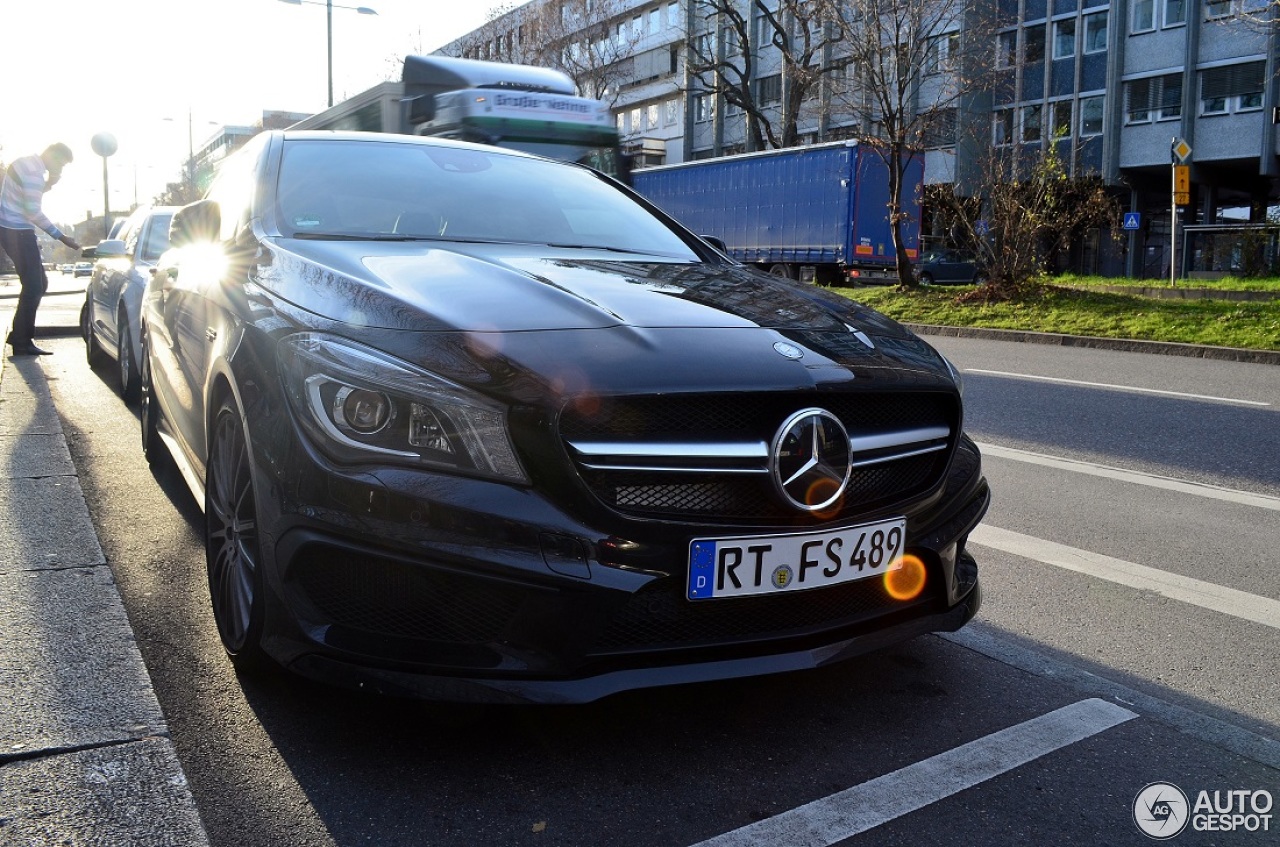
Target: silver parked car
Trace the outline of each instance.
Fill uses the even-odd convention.
[[[81,312],[81,328],[90,365],[96,367],[104,365],[113,357],[118,364],[122,394],[128,403],[137,401],[139,388],[140,335],[138,331],[142,294],[161,254],[168,248],[169,223],[177,206],[140,207],[123,224],[113,238],[103,241],[94,248],[95,265],[86,290],[86,300]]]

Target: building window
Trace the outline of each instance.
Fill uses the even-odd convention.
[[[1064,100],[1051,103],[1051,121],[1052,137],[1054,141],[1072,137],[1073,117],[1073,103],[1069,100]]]
[[[679,26],[679,6],[678,2],[669,2],[666,7],[667,13],[667,25],[674,28]]]
[[[948,69],[950,60],[958,50],[960,37],[958,32],[951,32],[928,39],[925,57],[925,73],[929,75],[940,73]]]
[[[1107,50],[1108,22],[1108,12],[1105,11],[1084,15],[1085,28],[1084,53],[1089,54],[1101,52]]]
[[[1044,23],[1027,27],[1023,31],[1024,38],[1023,51],[1023,61],[1028,64],[1042,61],[1045,55],[1045,40],[1046,36]]]
[[[1186,0],[1164,0],[1164,6],[1163,25],[1166,27],[1185,24],[1186,18]]]
[[[955,146],[957,118],[958,110],[954,108],[933,110],[927,113],[921,140],[922,147],[926,149],[948,148]]]
[[[695,100],[695,122],[707,122],[713,119],[715,112],[715,103],[714,96],[709,94],[705,94],[698,96]]]
[[[1265,63],[1261,61],[1208,69],[1200,73],[1201,84],[1200,113],[1206,115],[1256,110],[1261,108],[1264,85]]]
[[[1154,101],[1158,104],[1157,118],[1163,120],[1180,118],[1182,113],[1183,75],[1179,73],[1175,73],[1158,78],[1160,89]]]
[[[1074,57],[1076,50],[1076,18],[1071,18],[1054,22],[1053,27],[1053,59],[1064,59]]]
[[[1182,73],[1175,73],[1161,76],[1133,80],[1125,83],[1126,117],[1126,124],[1137,124],[1150,122],[1153,118],[1158,121],[1181,118],[1182,108]]]
[[[624,113],[620,113],[616,115],[617,130],[620,135],[626,135],[626,117]]]
[[[648,31],[650,35],[657,35],[660,30],[661,22],[661,8],[655,7],[648,11]]]
[[[1227,17],[1232,14],[1232,0],[1206,0],[1205,4],[1205,13],[1206,19],[1210,20]]]
[[[1014,114],[1012,109],[995,110],[993,117],[993,143],[997,146],[1003,146],[1012,143],[1013,135],[1013,120]]]
[[[1153,85],[1158,79],[1145,78],[1125,83],[1126,112],[1126,124],[1135,124],[1151,122],[1152,114],[1152,105]]]
[[[1149,31],[1155,29],[1155,0],[1134,0],[1131,33],[1135,33]]]
[[[780,102],[782,94],[782,82],[780,73],[770,76],[761,78],[757,81],[758,91],[758,99],[761,105]]]
[[[647,127],[651,129],[655,129],[659,127],[660,123],[660,111],[658,103],[647,105]]]
[[[1021,129],[1022,133],[1021,139],[1025,143],[1039,142],[1042,137],[1042,105],[1023,106],[1022,111]]]
[[[1080,98],[1080,137],[1097,136],[1103,134],[1104,95]]]
[[[998,33],[996,47],[996,68],[1012,68],[1016,64],[1017,48],[1017,30]]]
[[[633,108],[630,113],[630,127],[632,133],[638,133],[643,129],[642,118],[642,110],[639,108]]]
[[[665,102],[665,119],[666,125],[675,125],[678,121],[678,101],[675,99],[670,99]]]

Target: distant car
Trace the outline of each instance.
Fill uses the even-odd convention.
[[[74,265],[73,276],[76,277],[91,276],[93,271],[93,264],[89,262],[79,262]]]
[[[144,293],[141,424],[144,455],[160,469],[173,460],[204,510],[207,573],[214,620],[230,660],[245,668],[270,659],[298,673],[367,690],[486,701],[584,702],[623,690],[817,667],[928,632],[959,629],[980,607],[979,569],[965,543],[990,501],[978,449],[964,433],[960,376],[946,359],[906,328],[842,296],[738,265],[633,193],[591,169],[492,147],[390,134],[268,131],[224,161],[207,197],[175,213],[170,243]]]
[[[103,241],[93,250],[97,260],[86,290],[86,297],[81,316],[81,328],[90,365],[97,367],[114,358],[118,364],[122,394],[128,403],[137,401],[139,389],[140,335],[138,331],[142,295],[157,261],[168,246],[169,223],[177,207],[143,207],[135,211],[117,230],[116,238]]]
[[[942,284],[949,285],[978,283],[985,277],[975,256],[953,249],[926,251],[916,265],[916,272],[919,282],[924,285]]]

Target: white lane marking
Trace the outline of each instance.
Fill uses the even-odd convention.
[[[1107,556],[987,525],[979,525],[968,538],[973,543],[1068,570],[1141,590],[1148,590],[1169,598],[1274,628],[1280,629],[1280,602],[1271,599]]]
[[[983,455],[1018,461],[1137,484],[1276,511],[1280,511],[1280,498],[1149,474],[1108,466],[1056,457],[982,442],[978,444]]]
[[[1269,407],[1272,403],[1162,390],[1050,377],[1011,372],[965,368],[962,373],[981,374],[1029,380],[1108,389],[1129,392],[1151,394],[1252,406]]]
[[[979,784],[1056,751],[1137,717],[1137,713],[1100,699],[1086,699],[1000,731],[909,766],[781,814],[701,842],[696,847],[827,847]]]

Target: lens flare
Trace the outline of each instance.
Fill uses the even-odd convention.
[[[894,600],[905,601],[918,597],[924,588],[926,580],[926,569],[922,560],[913,555],[908,554],[900,558],[883,577],[885,590]]]
[[[806,491],[805,502],[812,506],[826,502],[836,495],[840,482],[825,478],[820,478],[812,483]],[[843,506],[843,498],[839,497],[822,509],[814,511],[814,515],[822,519],[831,519],[839,514]]]

